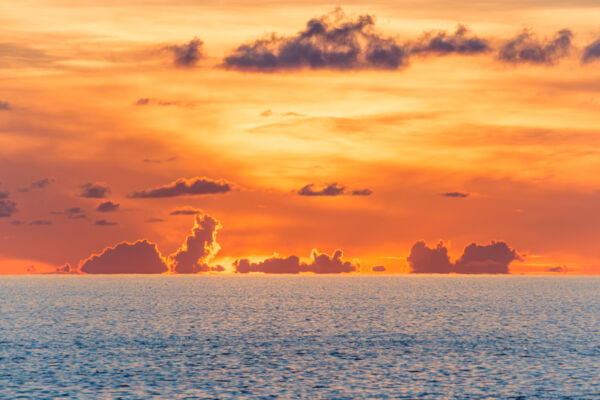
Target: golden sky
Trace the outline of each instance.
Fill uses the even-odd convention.
[[[342,259],[366,274],[375,266],[386,266],[386,272],[408,272],[416,267],[407,261],[415,242],[424,241],[431,250],[441,241],[454,262],[469,244],[506,243],[515,254],[509,261],[483,260],[509,264],[511,273],[600,273],[600,97],[600,5],[595,1],[419,1],[326,3],[309,1],[24,0],[0,3],[0,273],[49,272],[68,262],[74,270],[89,256],[119,243],[144,239],[156,244],[167,264],[172,264],[195,221],[192,211],[214,218],[223,227],[204,244],[201,260],[233,272],[240,258],[258,262],[277,253],[281,258],[297,255],[310,267],[312,248],[336,261],[335,250],[343,250]],[[310,26],[325,30],[307,39]]]

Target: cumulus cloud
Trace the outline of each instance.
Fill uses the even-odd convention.
[[[129,196],[133,198],[161,198],[182,196],[189,195],[217,194],[230,192],[232,188],[230,184],[224,180],[214,180],[204,177],[196,177],[191,179],[181,178],[167,185],[141,191],[137,191]]]
[[[441,242],[439,243],[436,248],[429,248],[425,242],[419,241],[413,245],[409,256],[407,260],[412,269],[412,273],[450,273],[453,267],[451,263],[446,249]]]
[[[172,52],[174,57],[173,61],[176,66],[181,67],[192,67],[196,65],[198,61],[202,58],[202,49],[203,43],[199,38],[194,38],[187,43],[180,45],[171,45],[166,48]]]
[[[114,212],[118,210],[120,206],[120,204],[119,203],[115,203],[111,201],[106,201],[99,204],[96,210],[99,212]]]
[[[567,29],[563,29],[555,34],[553,38],[545,40],[541,40],[531,32],[526,30],[504,44],[499,51],[498,58],[502,61],[510,63],[525,63],[553,65],[561,59],[569,55],[573,47],[572,43],[573,33]]]
[[[470,193],[464,192],[448,192],[440,194],[445,197],[456,198],[466,198],[470,196]]]
[[[521,259],[514,249],[512,249],[504,242],[497,242],[493,241],[488,245],[479,245],[472,243],[465,248],[461,257],[454,263],[451,262],[446,249],[443,243],[439,243],[436,248],[429,248],[423,241],[415,243],[407,260],[412,269],[412,273],[439,273],[482,274],[505,274],[509,273],[509,265],[513,261]]]
[[[458,54],[467,55],[478,54],[490,51],[491,49],[489,42],[486,40],[470,34],[470,32],[465,26],[459,25],[456,31],[452,34],[443,31],[433,32],[427,32],[421,36],[418,40],[409,45],[411,55],[412,54],[428,55],[431,54],[437,55]]]
[[[79,196],[86,198],[105,198],[108,193],[110,193],[110,188],[106,183],[102,182],[97,182],[93,183],[88,183],[81,186],[82,189]]]
[[[339,186],[336,182],[319,189],[316,189],[314,184],[308,184],[299,190],[298,194],[302,196],[336,196],[344,194],[345,188],[344,186]]]
[[[92,256],[80,262],[80,271],[84,273],[93,274],[158,274],[166,272],[168,268],[166,261],[161,255],[157,248],[156,244],[150,242],[146,240],[141,240],[134,243],[121,242],[113,247],[106,248],[102,253]]]
[[[0,202],[0,218],[11,217],[12,215],[18,211],[17,206],[17,204],[13,201],[3,198]],[[8,197],[8,193],[7,196],[5,197]]]
[[[172,265],[172,271],[176,273],[196,273],[210,270],[210,267],[205,263],[210,259],[219,251],[220,247],[216,240],[217,231],[222,227],[219,221],[207,215],[195,217],[195,224],[191,233],[179,249],[169,257]]]
[[[600,59],[600,39],[598,39],[584,48],[584,50],[582,58],[582,62],[586,63],[596,61],[599,57]]]
[[[202,213],[202,210],[196,208],[190,207],[183,207],[172,210],[169,215],[197,215]]]
[[[297,274],[303,272],[310,272],[318,274],[348,273],[359,271],[360,267],[358,263],[354,264],[348,261],[342,261],[343,252],[337,249],[331,257],[326,254],[321,254],[313,249],[310,262],[306,263],[301,261],[298,256],[291,256],[284,258],[275,256],[256,263],[252,262],[247,259],[241,259],[234,261],[235,272],[242,273],[259,272],[269,274]]]
[[[278,36],[274,33],[269,37],[241,45],[225,58],[224,66],[244,70],[269,71],[309,68],[314,69],[336,69],[340,70],[359,69],[396,69],[409,63],[406,49],[391,38],[385,37],[374,30],[375,19],[371,15],[362,15],[354,19],[347,16],[338,8],[333,12],[323,16],[311,19],[307,24],[305,29],[292,36]]]
[[[0,99],[0,111],[8,111],[12,109],[11,104],[5,101],[1,101]]]
[[[99,226],[115,226],[119,224],[117,222],[109,221],[104,219],[100,219],[100,220],[95,221],[94,225]]]
[[[372,271],[375,272],[384,272],[386,271],[386,267],[384,266],[374,266],[373,268],[372,266]]]

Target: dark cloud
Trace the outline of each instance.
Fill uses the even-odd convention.
[[[57,266],[54,272],[54,273],[59,274],[67,274],[75,272],[69,263],[67,263],[61,266]]]
[[[174,54],[174,64],[179,67],[192,67],[196,65],[198,61],[202,58],[202,49],[203,43],[199,38],[194,38],[185,44],[179,45],[173,45],[166,47]]]
[[[373,268],[372,266],[372,271],[375,272],[384,272],[386,271],[386,267],[384,266],[374,266]]]
[[[369,196],[373,193],[372,190],[368,189],[363,189],[359,190],[352,190],[351,195],[354,196]]]
[[[87,259],[80,262],[80,271],[84,273],[93,274],[158,274],[167,272],[168,266],[166,262],[159,252],[156,245],[146,240],[141,240],[133,243],[122,242],[113,247],[106,248],[103,252],[97,255],[92,255]]]
[[[119,224],[116,222],[108,221],[104,219],[100,219],[100,220],[95,221],[94,225],[99,226],[115,226]]]
[[[336,69],[340,70],[361,69],[396,69],[408,63],[408,56],[405,48],[393,39],[382,36],[374,30],[375,19],[369,15],[363,15],[353,19],[345,15],[340,8],[331,13],[309,20],[305,29],[292,36],[280,37],[274,34],[267,38],[257,40],[240,46],[223,60],[226,67],[245,70],[266,71],[286,70],[306,68],[315,69]]]
[[[197,215],[202,213],[202,210],[191,207],[181,207],[183,208],[178,208],[171,211],[169,215]]]
[[[470,193],[462,192],[448,192],[440,194],[445,197],[458,198],[466,198],[470,196]]]
[[[53,225],[52,224],[52,222],[48,220],[35,220],[31,222],[30,225],[41,226]]]
[[[599,57],[600,59],[600,39],[598,39],[584,48],[584,50],[582,58],[582,62],[586,63],[596,61]]]
[[[173,254],[169,258],[172,263],[172,271],[176,273],[196,273],[209,271],[210,267],[205,263],[219,251],[220,247],[216,240],[217,230],[222,227],[219,221],[207,215],[195,217],[195,224],[190,235],[186,239],[183,245]]]
[[[7,199],[9,196],[9,192],[0,192],[0,199]]]
[[[334,196],[343,195],[345,190],[345,186],[340,186],[336,183],[332,183],[320,189],[315,189],[315,184],[309,184],[305,186],[298,191],[298,194],[302,196]]]
[[[1,199],[3,200],[0,200],[0,218],[10,217],[15,213],[18,211],[17,206],[17,204],[13,201],[5,199]]]
[[[479,245],[473,243],[466,247],[461,257],[454,263],[450,262],[446,247],[440,242],[435,249],[428,248],[424,242],[419,242],[415,243],[407,260],[412,269],[412,273],[439,273],[482,274],[505,274],[509,273],[509,266],[512,261],[521,259],[518,255],[515,250],[509,248],[505,242],[493,242],[489,245]]]
[[[145,221],[147,223],[160,223],[165,221],[164,219],[158,218],[150,218]]]
[[[88,183],[81,186],[82,189],[79,196],[86,198],[105,198],[108,193],[110,193],[110,189],[106,183],[102,182],[97,182],[93,183]]]
[[[53,182],[54,182],[54,179],[52,178],[45,178],[31,183],[30,187],[33,189],[43,189],[45,188]]]
[[[175,181],[170,184],[146,190],[137,191],[129,196],[133,198],[158,198],[173,197],[189,195],[199,195],[225,193],[231,191],[231,185],[224,180],[214,180],[204,177],[197,177],[188,179],[182,178]]]
[[[11,105],[7,102],[5,101],[1,101],[0,99],[0,111],[8,111],[12,109]]]
[[[505,242],[493,242],[489,245],[479,245],[473,243],[466,247],[460,259],[455,262],[455,272],[463,274],[505,274],[509,273],[509,264],[515,260],[521,260],[514,249],[510,249]]]
[[[79,207],[72,207],[70,208],[69,208],[64,211],[51,211],[50,214],[55,215],[66,215],[68,218],[73,219],[84,219],[88,217],[85,215],[85,211]]]
[[[568,271],[568,267],[565,265],[561,266],[549,267],[545,270],[548,272],[555,273],[567,273]]]
[[[411,54],[427,55],[432,54],[438,55],[455,54],[469,55],[487,52],[491,50],[489,42],[476,36],[470,35],[470,31],[464,26],[460,25],[452,35],[442,31],[434,32],[427,32],[416,41],[409,45]]]
[[[274,257],[255,263],[251,262],[247,259],[241,259],[234,261],[235,272],[242,273],[259,272],[269,274],[297,274],[303,272],[311,272],[319,274],[347,273],[359,271],[359,264],[352,264],[351,262],[342,260],[343,254],[341,250],[337,250],[331,257],[326,254],[320,254],[314,249],[311,255],[311,261],[308,263],[303,262],[296,256],[291,256],[286,258]]]
[[[436,248],[428,248],[425,242],[419,241],[413,245],[409,256],[407,260],[412,269],[412,273],[440,273],[445,274],[451,272],[453,266],[450,261],[447,250],[442,243],[439,243]]]
[[[538,38],[532,33],[526,30],[504,44],[499,51],[498,58],[502,61],[510,63],[525,63],[553,65],[561,59],[569,55],[573,47],[572,42],[573,35],[571,31],[566,29],[557,32],[553,38],[543,41]]]
[[[114,212],[118,210],[120,206],[120,204],[119,203],[115,203],[111,201],[106,201],[99,204],[96,210],[99,212]]]

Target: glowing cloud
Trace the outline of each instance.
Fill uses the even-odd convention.
[[[301,261],[298,256],[290,256],[286,258],[274,257],[255,263],[251,262],[247,259],[240,259],[235,261],[234,265],[236,272],[240,273],[261,272],[267,274],[297,274],[303,272],[310,272],[318,274],[328,274],[358,272],[360,268],[360,264],[354,264],[348,261],[342,261],[343,252],[337,249],[331,257],[326,254],[320,254],[317,250],[313,249],[311,256],[311,261],[307,263]]]
[[[157,249],[157,245],[146,240],[141,240],[133,243],[122,242],[113,247],[109,247],[99,254],[90,256],[89,258],[80,262],[80,271],[84,273],[93,274],[158,274],[167,272],[168,266],[165,260]]]
[[[186,239],[183,245],[173,254],[169,256],[172,266],[172,271],[176,273],[195,273],[211,270],[206,261],[210,259],[219,251],[220,247],[216,240],[217,231],[222,227],[219,221],[207,215],[195,217],[195,224],[190,235]]]

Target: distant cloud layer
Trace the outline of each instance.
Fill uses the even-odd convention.
[[[338,196],[342,195],[363,196],[370,196],[373,192],[369,189],[363,189],[347,191],[345,186],[338,185],[338,183],[332,183],[326,185],[322,187],[318,187],[314,184],[308,184],[301,188],[297,193],[301,196]]]
[[[297,274],[303,272],[312,272],[318,274],[326,274],[343,273],[358,272],[360,267],[359,264],[354,264],[348,261],[342,261],[343,252],[337,249],[331,257],[326,254],[320,254],[314,249],[311,254],[311,261],[307,263],[301,261],[298,256],[291,256],[286,258],[274,257],[266,259],[260,262],[253,263],[247,259],[241,259],[234,262],[235,272],[242,273],[259,272],[269,274]]]
[[[80,263],[80,271],[84,273],[93,274],[159,274],[168,271],[168,265],[158,251],[156,244],[143,240],[133,243],[122,242],[113,247],[108,248],[98,255],[93,255]]]
[[[446,248],[441,242],[434,248],[430,248],[422,241],[414,244],[407,260],[412,269],[412,273],[434,273],[445,274],[450,273],[473,274],[505,274],[509,273],[509,266],[512,261],[521,260],[516,251],[508,247],[507,243],[501,242],[493,242],[488,245],[478,245],[473,243],[466,247],[461,257],[454,263],[451,262]]]
[[[459,25],[456,31],[452,34],[443,31],[433,32],[427,32],[416,41],[408,46],[411,54],[427,55],[432,54],[436,55],[457,54],[462,54],[466,55],[483,53],[491,50],[490,43],[486,40],[470,34],[469,30],[465,26]]]
[[[82,189],[79,196],[86,198],[105,198],[108,193],[110,193],[110,188],[106,183],[102,182],[97,182],[93,183],[88,183],[81,186]]]
[[[563,29],[555,34],[552,39],[545,40],[541,40],[532,33],[528,31],[524,31],[512,39],[506,42],[499,50],[498,58],[502,61],[510,63],[520,63],[543,64],[550,65],[554,64],[564,57],[568,56],[573,48],[572,41],[573,35],[571,31],[567,29]]]
[[[171,261],[172,271],[176,273],[194,273],[210,271],[211,269],[206,263],[221,249],[216,240],[217,230],[221,228],[220,222],[207,215],[196,217],[194,226],[191,233],[186,239],[183,245],[173,254],[169,258]]]
[[[159,198],[174,197],[190,195],[200,195],[226,193],[232,189],[230,184],[224,180],[214,180],[204,177],[197,177],[188,179],[181,178],[167,185],[145,190],[137,191],[129,196],[133,198]]]
[[[181,67],[191,67],[196,65],[198,61],[202,58],[202,49],[203,43],[199,38],[194,38],[187,43],[180,45],[172,45],[167,47],[173,54],[173,61],[176,66]]]
[[[340,8],[331,13],[309,20],[305,29],[292,36],[280,37],[274,34],[267,38],[241,45],[225,58],[224,63],[225,67],[247,70],[272,71],[308,68],[313,69],[336,69],[340,70],[361,69],[397,69],[407,64],[408,56],[405,49],[393,39],[381,35],[374,30],[375,18],[366,14],[353,19],[346,16]]]

